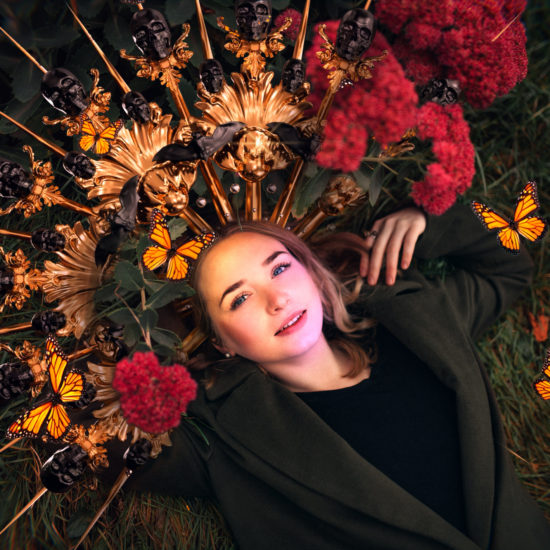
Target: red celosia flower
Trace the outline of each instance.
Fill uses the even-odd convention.
[[[292,19],[292,23],[283,33],[284,35],[292,40],[296,40],[299,30],[300,25],[302,18],[302,14],[298,11],[294,9],[290,8],[285,10],[280,14],[279,14],[275,20],[275,28],[277,28],[284,24],[285,20],[287,17]]]
[[[182,413],[186,411],[188,404],[196,398],[197,385],[184,366],[177,364],[166,367],[160,365],[155,354],[151,352],[136,352],[131,359],[125,358],[117,363],[113,384],[113,388],[120,394],[120,402],[122,413],[128,422],[149,433],[156,434],[162,433],[178,425]]]

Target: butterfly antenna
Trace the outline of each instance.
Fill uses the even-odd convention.
[[[73,9],[68,5],[67,7],[71,12],[74,18],[90,41],[105,64],[109,72],[124,93],[128,93],[131,89],[117,70],[107,57],[99,45],[94,39],[90,33],[82,22],[78,17]]]
[[[128,468],[124,468],[124,470],[120,473],[107,497],[107,498],[94,517],[76,544],[70,550],[76,550],[81,543],[82,543],[98,520],[103,514],[111,502],[129,478],[132,472]]]
[[[47,73],[47,70],[21,45],[2,27],[0,25],[0,29],[6,37],[10,39],[10,40],[35,66],[44,73]]]
[[[20,512],[19,511],[15,517],[0,531],[0,536],[13,524],[37,502],[48,490],[46,487],[43,487],[29,502]]]

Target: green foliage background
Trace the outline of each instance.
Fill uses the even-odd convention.
[[[550,18],[550,8],[544,0],[532,0],[523,18],[528,33],[529,76],[505,97],[484,110],[465,109],[476,151],[477,173],[470,191],[460,200],[480,199],[509,214],[522,185],[533,178],[538,184],[543,216],[550,210],[550,134],[549,37],[547,22]],[[533,285],[522,301],[485,335],[479,346],[501,405],[510,452],[521,479],[550,519],[550,404],[538,400],[531,385],[542,368],[547,342],[535,342],[526,313],[550,315],[550,258],[547,239],[530,248],[537,268]],[[227,549],[233,547],[229,533],[213,504],[199,499],[187,500],[127,493],[116,498],[82,547],[100,550],[133,548]],[[101,71],[101,84],[114,94],[110,115],[116,118],[120,96],[96,53],[78,31],[62,1],[4,0],[0,5],[1,24],[46,67],[67,66],[90,88],[91,81],[86,71],[93,66]],[[81,486],[62,496],[47,493],[17,524],[0,537],[0,547],[8,549],[61,549],[73,544],[105,497],[109,487],[101,487],[96,491],[83,491]],[[40,118],[53,112],[38,94],[41,73],[2,37],[0,44],[0,102],[4,111],[66,149],[71,147],[56,128],[42,126]],[[133,89],[144,91],[148,101],[156,101],[166,110],[176,112],[160,84],[151,84],[135,77],[129,63],[118,58],[117,49],[133,47],[127,27],[132,8],[113,0],[78,0],[78,13]],[[40,460],[47,456],[45,450],[22,441],[0,455],[0,528],[35,494],[39,485],[36,475]],[[179,24],[191,22],[190,48],[195,52],[181,86],[187,104],[191,106],[195,98],[193,85],[201,59],[193,2],[189,0],[148,0],[147,5],[164,11],[177,37]],[[405,200],[406,193],[400,161],[388,165],[398,176],[387,170],[376,206],[366,205],[350,222],[357,224],[360,216],[370,219]],[[221,14],[230,26],[235,26],[230,0],[205,0],[206,18],[214,50],[228,72],[235,67],[233,57],[223,49],[223,36],[214,21]],[[50,157],[46,148],[37,145],[10,124],[0,120],[0,156],[28,164],[20,145],[32,142],[37,158]],[[340,16],[345,10],[364,3],[340,0],[318,0],[312,2],[311,23]],[[300,199],[306,207],[323,187],[329,175],[312,169],[310,181]],[[51,226],[53,220],[70,222],[75,216],[61,209],[45,209],[38,215],[41,226]],[[65,175],[55,181],[65,196],[85,203],[85,194]],[[25,231],[38,225],[37,219],[11,216],[1,220],[0,226]],[[0,428],[4,428],[20,409],[23,398],[0,410]],[[302,1],[272,0],[275,11],[291,6],[301,10]],[[1,316],[2,326],[21,321],[21,314],[8,311]],[[281,54],[269,68],[279,71],[285,59]],[[363,176],[375,179],[370,171],[376,166],[365,162]],[[19,246],[5,238],[0,244],[7,249]],[[23,313],[41,306],[39,297]],[[43,255],[31,252],[31,260],[42,262]],[[52,159],[59,174],[64,174],[57,159]],[[39,344],[38,338],[25,334],[25,338]]]

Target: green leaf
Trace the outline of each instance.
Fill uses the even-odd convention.
[[[179,217],[171,217],[168,222],[168,226],[171,237],[173,241],[183,234],[186,230],[188,226],[186,221]]]
[[[128,21],[121,17],[117,17],[114,13],[107,20],[104,26],[104,36],[106,41],[116,50],[127,49],[127,50],[131,48],[133,42]]]
[[[138,316],[141,325],[144,330],[150,333],[152,329],[155,328],[158,321],[158,313],[154,310],[147,307],[144,311],[140,312]]]
[[[127,346],[131,348],[139,341],[142,336],[142,332],[140,326],[135,322],[125,324],[124,329],[124,341]]]
[[[28,101],[40,93],[41,73],[32,63],[25,59],[20,62],[12,74],[12,90],[15,98],[22,102]]]
[[[381,166],[376,166],[372,173],[370,186],[369,187],[369,201],[372,207],[374,206],[378,199],[382,187],[383,179],[383,170]]]
[[[41,27],[35,31],[34,41],[34,45],[37,49],[54,48],[58,48],[66,45],[78,39],[80,35],[78,31],[72,26],[57,26],[53,33],[50,25],[46,27]]]
[[[190,0],[183,2],[180,0],[166,0],[164,15],[171,26],[179,25],[189,20],[195,14],[195,3]],[[179,34],[173,36],[174,42],[179,36]]]
[[[122,260],[117,263],[115,268],[114,277],[119,283],[121,288],[134,291],[142,289],[144,284],[142,275],[138,268],[131,263],[125,260]]]
[[[369,176],[362,170],[360,169],[352,173],[357,182],[358,186],[366,192],[368,192],[371,184],[371,180]]]
[[[191,294],[191,290],[187,284],[181,281],[179,282],[166,282],[162,288],[152,294],[148,299],[145,307],[157,309],[166,305],[178,298],[187,296]]]
[[[151,332],[151,338],[156,342],[161,345],[166,347],[172,349],[181,343],[181,340],[177,334],[169,330],[160,328],[154,328]]]
[[[125,306],[124,306],[106,315],[108,318],[118,324],[126,326],[132,323],[135,323],[135,319],[130,310]]]
[[[272,0],[272,5],[273,9],[278,10],[283,10],[289,6],[290,0]]]
[[[82,20],[85,18],[91,18],[97,15],[101,10],[101,9],[106,2],[106,0],[78,0],[78,14],[80,19]]]
[[[175,351],[174,348],[165,346],[163,345],[155,345],[154,347],[153,345],[153,350],[156,355],[160,357],[166,358],[170,358],[174,355]]]
[[[70,518],[67,523],[67,533],[68,537],[75,539],[80,537],[85,531],[88,525],[92,518],[92,514],[89,510],[85,509],[86,510],[80,510],[74,513]]]
[[[114,294],[114,292],[118,284],[117,282],[111,282],[101,287],[95,292],[94,296],[94,300],[96,304],[108,301],[112,301]]]

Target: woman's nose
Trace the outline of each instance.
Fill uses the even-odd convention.
[[[290,299],[288,294],[286,292],[279,290],[273,290],[268,292],[267,299],[267,305],[268,311],[273,312],[277,312],[284,308],[288,304]]]

